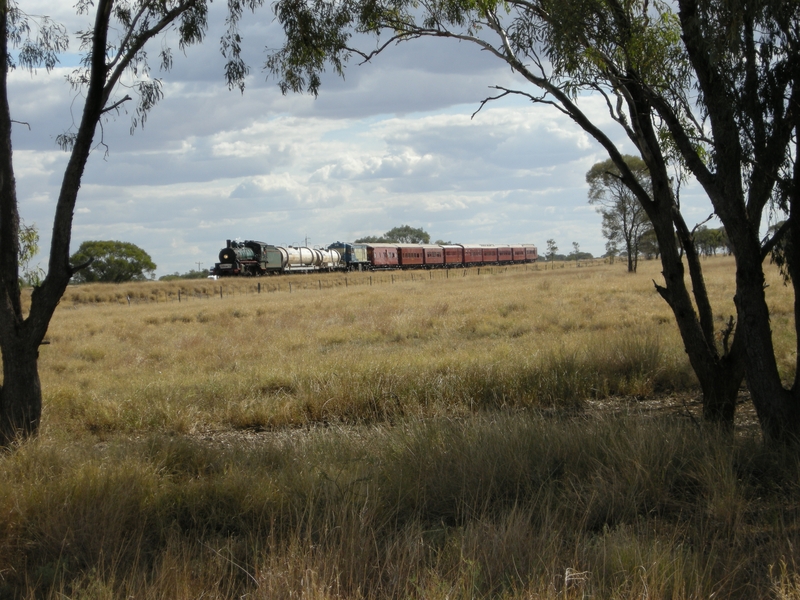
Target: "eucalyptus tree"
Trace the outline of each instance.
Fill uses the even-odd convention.
[[[78,0],[77,11],[88,19],[87,28],[77,34],[84,59],[68,78],[74,92],[73,106],[82,105],[79,122],[57,137],[58,144],[69,153],[56,205],[46,277],[34,287],[28,314],[23,313],[19,282],[20,252],[20,222],[15,183],[11,138],[13,119],[8,100],[8,72],[15,68],[52,70],[57,64],[59,54],[68,48],[70,36],[64,27],[46,17],[30,16],[11,0],[0,0],[0,64],[8,66],[0,71],[0,348],[2,352],[3,382],[0,394],[0,445],[37,431],[41,416],[41,389],[37,364],[39,348],[56,307],[72,276],[86,264],[71,264],[69,251],[73,218],[84,168],[97,141],[98,125],[106,114],[131,104],[132,130],[141,125],[163,94],[160,80],[151,76],[148,49],[157,57],[161,70],[168,71],[172,63],[171,40],[181,51],[202,41],[208,29],[208,0]],[[227,0],[226,30],[221,40],[221,50],[226,59],[225,78],[229,87],[243,90],[248,69],[241,56],[240,21],[246,9],[255,10],[264,0]]]
[[[146,251],[132,243],[119,241],[103,240],[105,241],[86,241],[82,243],[77,251],[69,258],[72,264],[89,264],[75,274],[73,280],[77,283],[104,282],[120,283],[130,281],[144,281],[153,276],[157,266]]]
[[[690,145],[706,166],[713,158],[714,139],[703,128],[702,114],[697,115],[692,91],[697,76],[681,39],[683,24],[668,2],[639,0],[345,0],[278,0],[274,9],[288,36],[285,45],[270,56],[266,66],[280,77],[281,90],[319,92],[320,73],[328,64],[340,75],[351,58],[368,61],[395,44],[432,36],[475,45],[509,66],[521,79],[517,88],[495,86],[497,92],[479,105],[516,94],[564,113],[603,147],[627,186],[646,212],[658,242],[663,278],[655,288],[672,309],[688,358],[702,388],[705,419],[732,426],[738,391],[744,375],[743,319],[730,317],[719,331],[692,236],[673,188],[674,173],[695,165],[684,157]],[[614,139],[622,132],[647,166],[650,183],[645,187],[628,165]],[[587,94],[604,98],[613,125],[603,127],[582,106]],[[771,426],[778,421],[759,411],[765,431],[771,436],[782,435]],[[371,37],[377,40],[372,48],[358,48],[353,41]],[[663,115],[670,111],[675,118],[669,124]],[[687,264],[692,291],[684,279]],[[797,419],[787,428],[797,431]],[[764,254],[761,246],[752,259]],[[751,372],[748,381],[760,374]]]
[[[430,243],[430,235],[422,228],[415,228],[409,225],[403,225],[392,228],[383,235],[389,241],[403,243],[419,243],[426,244]]]
[[[627,256],[628,272],[633,273],[637,271],[640,241],[643,235],[650,227],[646,212],[629,187],[622,182],[620,173],[610,158],[593,165],[586,175],[586,180],[589,185],[589,203],[595,205],[602,218],[602,234],[613,247],[620,243],[624,244]],[[649,174],[646,164],[640,158],[624,154],[623,159],[627,162],[631,171],[646,191],[649,189]]]
[[[409,225],[401,225],[393,228],[380,236],[365,236],[354,241],[357,243],[430,243],[430,235],[422,228],[415,228]]]
[[[558,247],[555,240],[551,238],[546,241],[547,250],[545,255],[548,261],[554,260],[558,253]]]
[[[653,88],[646,88],[647,98],[657,110],[685,162],[705,190],[725,230],[736,264],[736,306],[746,342],[747,381],[763,431],[772,439],[798,439],[800,433],[800,352],[796,352],[794,380],[785,388],[778,366],[771,333],[769,309],[765,295],[764,260],[770,252],[777,252],[794,291],[796,350],[800,350],[800,213],[800,158],[798,144],[800,133],[800,3],[784,0],[754,0],[732,3],[715,0],[678,0],[682,38],[698,94],[699,118],[686,124],[693,107],[685,94],[678,103]],[[760,225],[772,211],[788,216],[784,225],[763,238]]]

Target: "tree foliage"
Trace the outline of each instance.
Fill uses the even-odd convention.
[[[39,251],[39,234],[38,229],[35,224],[27,225],[20,220],[19,231],[19,254],[20,286],[38,286],[41,282],[44,276],[43,270],[40,266],[31,267],[30,262]]]
[[[105,117],[131,104],[131,131],[144,125],[149,112],[163,96],[162,83],[148,60],[155,55],[158,67],[163,73],[172,67],[172,42],[182,52],[203,40],[208,27],[208,0],[79,0],[75,9],[89,20],[84,30],[77,32],[82,58],[67,80],[73,91],[70,102],[76,118],[55,140],[69,154],[56,204],[46,276],[34,287],[29,310],[24,314],[20,294],[20,220],[15,184],[11,132],[14,121],[8,102],[8,71],[20,67],[33,72],[38,68],[53,69],[70,41],[65,28],[46,17],[31,17],[11,0],[0,4],[0,64],[8,66],[0,70],[0,301],[0,347],[3,363],[3,383],[0,392],[0,445],[37,431],[41,414],[41,390],[37,364],[39,347],[64,290],[81,265],[69,263],[73,217],[83,174],[92,149],[103,142],[99,125]],[[225,30],[219,46],[226,60],[224,74],[228,87],[243,90],[248,69],[241,56],[242,42],[239,26],[244,10],[259,7],[264,0],[228,0]]]
[[[589,185],[589,203],[595,205],[602,218],[602,233],[612,247],[616,248],[620,243],[624,246],[628,264],[628,272],[636,272],[642,236],[650,226],[650,221],[642,205],[628,186],[624,184],[619,170],[610,158],[595,164],[586,174],[586,180]],[[627,164],[631,172],[646,192],[651,196],[649,170],[641,158],[623,154],[623,159]]]
[[[391,229],[381,236],[367,236],[357,239],[355,243],[421,243],[426,244],[430,243],[430,235],[421,228],[415,228],[408,225],[401,225]]]
[[[704,225],[700,225],[693,233],[693,237],[698,253],[704,256],[715,256],[719,253],[730,254],[730,244],[726,233],[724,227],[714,228],[709,228]]]
[[[151,278],[157,266],[144,250],[132,243],[117,241],[85,241],[80,246],[77,252],[70,257],[70,264],[75,265],[87,265],[76,273],[73,279],[76,283],[107,282],[120,283],[128,281],[143,281]]]
[[[657,237],[656,237],[654,229],[650,225],[643,233],[639,240],[639,249],[646,260],[659,259],[660,254]]]

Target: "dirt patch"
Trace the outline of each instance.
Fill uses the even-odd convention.
[[[650,396],[645,398],[627,397],[615,397],[598,400],[586,400],[587,413],[618,414],[625,414],[645,416],[661,416],[669,414],[684,418],[698,424],[702,424],[702,395],[698,392],[684,392]],[[735,420],[735,432],[741,435],[756,436],[760,435],[760,428],[749,391],[743,389],[738,393]]]
[[[655,395],[642,398],[628,396],[586,401],[582,410],[569,412],[575,417],[587,419],[611,415],[653,418],[671,415],[692,422],[698,426],[702,424],[702,398],[699,392],[687,392]],[[266,439],[291,445],[325,431],[340,429],[347,430],[348,436],[366,434],[375,427],[392,426],[388,423],[356,424],[340,422],[336,423],[310,423],[304,426],[283,428],[225,429],[198,431],[189,436],[196,440],[223,448],[246,444],[259,445]],[[760,428],[748,390],[741,390],[738,397],[735,421],[735,430],[738,435],[760,437]],[[552,409],[543,414],[564,419],[565,413]],[[470,416],[462,415],[450,417],[457,420],[468,420]]]

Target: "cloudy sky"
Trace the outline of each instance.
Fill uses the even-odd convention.
[[[482,99],[493,94],[492,85],[520,86],[520,81],[497,61],[467,44],[446,40],[420,40],[390,49],[368,65],[351,64],[344,80],[326,76],[319,97],[283,95],[262,69],[266,48],[278,48],[282,37],[269,9],[246,17],[243,30],[251,71],[246,92],[229,91],[222,81],[223,60],[218,49],[219,30],[212,29],[205,44],[176,54],[173,71],[153,74],[163,79],[165,97],[150,114],[145,127],[130,135],[130,115],[123,112],[102,124],[103,143],[90,157],[79,196],[73,231],[73,251],[85,240],[116,239],[135,243],[147,251],[158,265],[157,275],[212,267],[226,239],[256,239],[270,243],[322,245],[382,233],[401,223],[424,228],[433,238],[469,243],[536,243],[542,250],[551,237],[566,254],[577,241],[581,249],[601,256],[605,247],[599,216],[587,202],[586,170],[605,157],[599,146],[556,110],[512,98],[490,103],[472,118]],[[10,75],[11,117],[30,126],[15,124],[13,142],[21,216],[39,227],[43,249],[48,249],[54,209],[66,157],[55,145],[55,137],[80,117],[81,101],[63,80],[77,62],[77,54],[66,54],[53,73],[16,71]],[[87,17],[75,17],[68,3],[41,0],[20,3],[29,14],[51,14],[73,31],[86,27]],[[692,222],[702,221],[711,210],[690,188],[682,194]],[[603,105],[588,97],[582,103],[600,119],[605,118]],[[33,260],[47,266],[44,255]]]

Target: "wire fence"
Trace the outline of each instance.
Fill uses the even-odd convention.
[[[561,269],[578,269],[589,268],[608,263],[603,258],[593,260],[540,262],[515,265],[488,265],[463,268],[420,270],[388,270],[339,272],[329,273],[316,272],[257,277],[227,277],[218,279],[176,280],[161,282],[133,282],[122,284],[82,284],[68,287],[62,299],[62,305],[110,304],[129,305],[147,303],[181,303],[201,300],[222,299],[253,294],[295,293],[307,290],[326,290],[364,286],[391,285],[406,282],[427,282],[469,277],[490,276]]]

